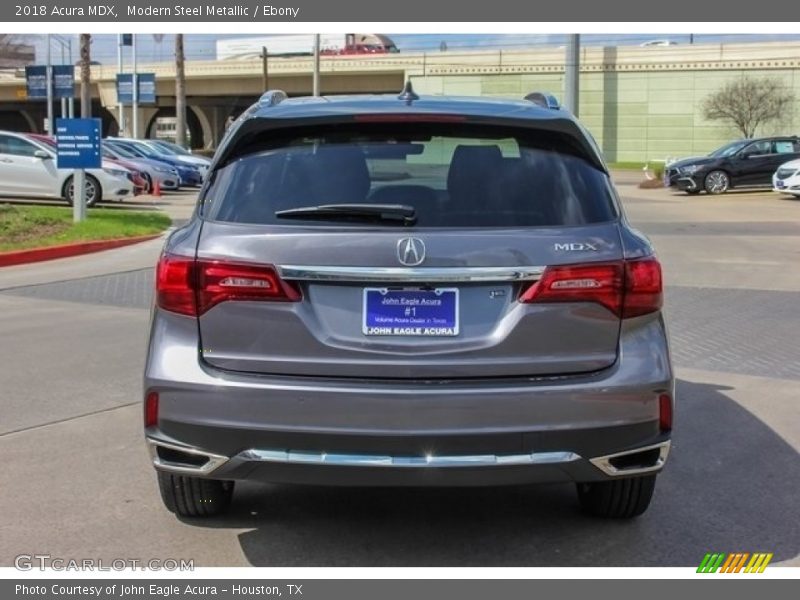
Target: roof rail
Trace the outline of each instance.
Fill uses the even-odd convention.
[[[284,91],[280,90],[268,90],[261,95],[258,102],[261,105],[274,106],[287,99],[288,97]]]
[[[554,94],[546,92],[540,92],[536,91],[530,93],[524,97],[524,99],[541,107],[554,110],[559,110],[560,106],[558,101]]]

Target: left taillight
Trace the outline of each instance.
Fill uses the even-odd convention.
[[[159,259],[156,271],[156,303],[158,307],[171,312],[193,316],[197,315],[195,295],[195,262],[193,258],[164,254]]]
[[[302,298],[297,287],[281,279],[273,266],[233,262],[221,260],[197,259],[166,254],[161,257],[157,268],[156,285],[157,305],[164,310],[198,317],[219,303],[229,301],[264,301],[295,302]]]

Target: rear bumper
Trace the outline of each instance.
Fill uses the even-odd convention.
[[[193,448],[171,443],[155,437],[147,437],[151,458],[157,469],[175,473],[226,480],[252,480],[276,483],[308,484],[342,486],[479,486],[569,482],[590,482],[657,472],[663,467],[670,449],[670,441],[663,434],[656,443],[615,454],[588,459],[569,451],[544,451],[498,455],[487,454],[475,455],[409,455],[355,454],[255,449],[244,450],[230,457],[206,454]]]
[[[180,175],[179,181],[179,185],[184,186],[198,186],[202,185],[202,177],[197,173],[184,173]]]
[[[159,425],[146,430],[156,468],[206,477],[336,485],[489,485],[565,481],[595,481],[661,470],[668,448],[669,434],[659,430],[659,395],[675,392],[663,319],[650,316],[627,320],[620,339],[620,358],[612,367],[592,375],[518,380],[402,381],[316,379],[252,375],[219,371],[199,361],[196,320],[155,310],[145,380],[145,390],[159,392]],[[622,470],[607,462],[608,456],[630,451],[643,453],[616,463]]]

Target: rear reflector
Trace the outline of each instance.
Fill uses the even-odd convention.
[[[621,318],[629,318],[658,311],[663,303],[662,279],[660,265],[655,257],[649,257],[642,259],[604,263],[592,263],[577,265],[548,266],[540,279],[522,292],[519,302],[528,303],[567,302],[590,302],[600,304]]]
[[[299,289],[281,279],[272,265],[263,265],[191,258],[171,255],[162,255],[157,268],[156,287],[156,302],[160,308],[183,315],[198,316],[224,301],[279,301],[292,302],[301,300]]]
[[[660,430],[663,432],[671,431],[673,419],[671,395],[667,394],[661,394],[659,397],[659,420]]]
[[[157,426],[158,422],[159,396],[157,392],[150,392],[146,395],[145,404],[145,413],[144,415],[145,427],[153,427]]]

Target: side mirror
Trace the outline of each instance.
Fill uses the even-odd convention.
[[[52,155],[47,152],[43,150],[36,150],[33,156],[35,157],[43,160],[52,159]]]

